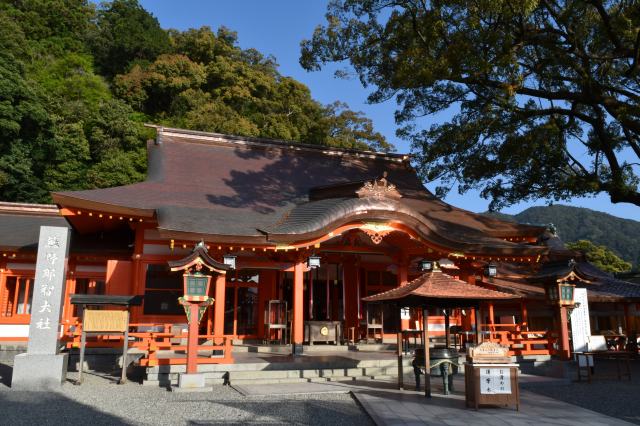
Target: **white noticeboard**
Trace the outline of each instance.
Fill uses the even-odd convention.
[[[574,302],[576,306],[571,313],[570,317],[571,321],[573,352],[585,352],[589,350],[588,344],[591,333],[587,292],[587,289],[581,288],[574,288]],[[580,357],[579,361],[583,367],[587,358],[584,357]],[[593,361],[590,361],[589,365],[593,365]]]
[[[511,394],[511,378],[510,376],[511,372],[510,368],[481,367],[480,372],[480,394]]]

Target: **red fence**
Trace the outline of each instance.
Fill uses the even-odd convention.
[[[171,331],[175,324],[161,324],[131,323],[130,328],[130,341],[128,347],[138,349],[143,355],[139,362],[141,366],[176,365],[186,365],[186,341],[188,334],[182,331]],[[199,356],[197,360],[198,364],[222,364],[233,363],[231,338],[227,336],[199,335],[199,339],[202,344],[198,346],[198,351],[212,353],[208,356]],[[87,347],[122,348],[122,335],[111,336],[105,335],[87,341]],[[77,324],[74,330],[66,335],[67,348],[79,348],[82,328],[82,324]],[[216,352],[220,354],[212,354]]]

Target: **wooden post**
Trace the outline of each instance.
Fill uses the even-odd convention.
[[[213,335],[221,339],[215,339],[215,344],[221,344],[224,333],[224,320],[225,306],[226,284],[226,274],[220,274],[216,276],[215,287],[214,305],[213,309],[214,311],[213,326]]]
[[[303,306],[304,302],[303,297],[304,290],[303,286],[304,272],[304,264],[299,261],[294,266],[293,299],[292,337],[292,351],[293,355],[301,355],[304,335],[303,334],[303,323],[304,319],[303,314]]]
[[[403,363],[402,332],[398,330],[397,337],[397,349],[398,371],[398,389],[403,391]],[[400,308],[397,308],[398,312]]]
[[[450,309],[446,309],[444,313],[445,313],[444,317],[445,323],[445,347],[448,348],[450,347]]]
[[[570,353],[569,337],[568,330],[567,309],[564,305],[559,307],[560,347],[560,358],[563,360],[568,360],[571,358]]]
[[[489,321],[490,331],[495,331],[495,326],[494,328],[495,323],[494,314],[494,305],[492,301],[488,302],[488,307]]]
[[[480,317],[481,313],[479,308],[474,308],[473,311],[474,312],[475,328],[476,339],[475,340],[476,346],[480,344],[481,342]]]
[[[197,352],[199,329],[199,303],[189,302],[189,326],[188,331],[187,354],[187,363],[186,370],[187,374],[193,374],[197,373],[197,358],[198,354]]]
[[[632,332],[635,332],[635,330],[632,330],[632,319],[630,313],[630,306],[629,302],[624,304],[625,326],[625,333],[628,338],[632,338]]]
[[[523,299],[521,302],[521,318],[522,316],[521,323],[521,327],[522,331],[528,331],[528,312],[526,304],[526,301]]]
[[[405,286],[408,282],[408,265],[404,258],[398,263],[398,287]],[[412,328],[410,324],[410,319],[400,319],[400,331]]]
[[[429,342],[428,317],[428,309],[423,307],[423,340],[425,371],[425,397],[431,398],[430,377],[430,365]]]

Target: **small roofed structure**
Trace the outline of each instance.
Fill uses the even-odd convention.
[[[429,341],[428,318],[430,308],[471,308],[478,309],[481,301],[519,299],[519,296],[485,288],[470,284],[446,274],[437,268],[424,274],[407,284],[384,292],[366,297],[361,300],[372,303],[384,303],[393,304],[398,307],[421,307],[423,320],[423,350],[425,360],[429,360]],[[402,353],[400,332],[398,336],[398,360],[399,364],[398,385],[402,390]],[[449,313],[448,310],[445,314],[445,350],[449,347],[450,336],[449,323]],[[431,397],[429,373],[429,368],[425,368],[425,396]],[[479,342],[479,332],[478,315],[476,312],[476,342]]]
[[[470,307],[477,307],[481,301],[494,300],[516,299],[520,296],[489,289],[468,283],[448,275],[439,270],[434,270],[425,274],[403,286],[363,298],[362,300],[368,302],[387,302],[394,303],[400,306],[432,307],[441,308]]]

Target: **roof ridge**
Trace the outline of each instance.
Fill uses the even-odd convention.
[[[0,213],[20,213],[28,215],[36,215],[59,216],[60,214],[58,207],[54,204],[20,203],[22,202],[8,202],[0,201]]]
[[[275,139],[260,137],[234,135],[185,129],[166,127],[145,122],[144,127],[155,128],[157,132],[158,143],[162,143],[162,135],[176,135],[189,138],[197,139],[201,141],[223,142],[259,146],[276,146],[280,148],[296,150],[329,151],[333,153],[361,157],[379,158],[391,161],[405,161],[411,158],[409,154],[392,153],[335,147],[325,145],[304,143],[298,141]]]

